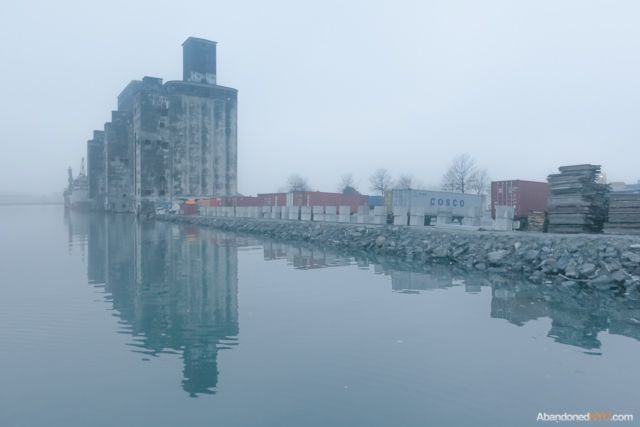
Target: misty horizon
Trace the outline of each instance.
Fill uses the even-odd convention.
[[[9,107],[4,116],[0,193],[52,194],[65,188],[69,165],[77,172],[93,130],[102,128],[116,108],[116,97],[130,81],[151,75],[168,81],[182,79],[181,43],[190,35],[218,41],[218,85],[238,88],[238,192],[247,195],[281,190],[290,174],[302,174],[314,190],[335,191],[343,174],[353,173],[357,190],[369,193],[369,176],[378,168],[387,168],[394,178],[409,174],[425,187],[437,188],[452,158],[466,152],[494,179],[544,180],[562,164],[600,163],[609,181],[638,182],[637,162],[640,128],[637,117],[640,30],[634,22],[640,6],[630,1],[603,8],[602,3],[570,1],[562,4],[546,1],[528,5],[496,1],[481,4],[464,1],[421,4],[405,2],[386,7],[385,3],[300,5],[294,2],[225,4],[189,2],[178,8],[148,6],[159,3],[86,5],[66,3],[27,2],[6,6],[1,33],[10,42],[1,47],[6,66],[1,84]]]

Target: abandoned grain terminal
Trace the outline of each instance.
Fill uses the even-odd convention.
[[[111,121],[104,125],[104,131],[96,130],[87,145],[89,196],[94,209],[117,212],[153,213],[157,207],[170,203],[173,199],[231,196],[237,194],[237,89],[216,85],[216,42],[190,37],[183,43],[183,80],[163,82],[161,78],[149,77],[131,81],[118,96],[118,110],[112,112]]]

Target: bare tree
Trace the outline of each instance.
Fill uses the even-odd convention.
[[[381,169],[376,170],[369,180],[370,184],[370,189],[383,195],[385,191],[391,186],[392,180],[391,176],[387,170],[383,168],[379,168]]]
[[[287,191],[309,191],[309,186],[307,180],[303,177],[297,174],[293,174],[288,177],[286,184]]]
[[[479,195],[486,194],[489,192],[490,182],[490,178],[488,173],[486,169],[478,169],[470,176],[468,187],[470,191],[474,192]]]
[[[342,176],[338,187],[338,191],[341,193],[358,193],[357,189],[355,188],[355,184],[353,176],[353,174],[349,173]]]
[[[395,188],[400,189],[409,189],[413,188],[414,184],[412,175],[402,175],[400,177],[395,185]]]
[[[468,154],[463,154],[454,158],[449,168],[444,175],[442,185],[443,190],[450,191],[455,191],[463,193],[468,192],[471,178],[477,170],[474,159]]]

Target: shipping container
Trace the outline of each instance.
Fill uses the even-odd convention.
[[[491,210],[492,218],[495,218],[495,206],[510,206],[514,208],[516,220],[521,220],[527,218],[530,213],[535,211],[544,212],[547,210],[547,201],[549,194],[549,185],[545,182],[540,182],[520,180],[507,180],[503,181],[495,181],[491,183]]]
[[[199,207],[197,203],[193,200],[190,199],[180,205],[180,214],[183,215],[197,215],[199,211]]]
[[[248,196],[234,196],[229,198],[230,204],[227,206],[246,207],[256,207],[261,206],[261,201],[258,197]]]
[[[371,208],[377,206],[384,206],[384,197],[382,196],[367,196],[368,200],[368,206]]]
[[[470,211],[474,210],[474,215],[479,215],[482,211],[485,201],[485,196],[463,193],[457,193],[425,190],[403,189],[401,190],[395,189],[390,191],[386,198],[386,203],[391,204],[391,208],[400,207],[409,209],[416,208],[424,209],[426,215],[435,216],[444,211],[455,217],[463,217],[468,216]]]
[[[261,206],[286,206],[287,200],[287,193],[263,193],[256,195],[260,200]]]
[[[202,198],[204,199],[199,199],[197,200],[197,204],[201,207],[218,207],[223,205],[222,202],[222,198]]]

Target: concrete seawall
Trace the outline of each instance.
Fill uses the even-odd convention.
[[[593,235],[560,235],[514,232],[502,233],[448,229],[438,229],[427,227],[416,228],[404,226],[350,224],[279,220],[166,215],[158,215],[157,220],[206,226],[226,231],[246,233],[287,241],[301,241],[344,249],[363,250],[423,263],[454,264],[465,269],[491,272],[524,274],[530,281],[542,284],[555,284],[566,287],[592,287],[600,289],[612,289],[627,293],[629,297],[640,299],[640,237]]]

